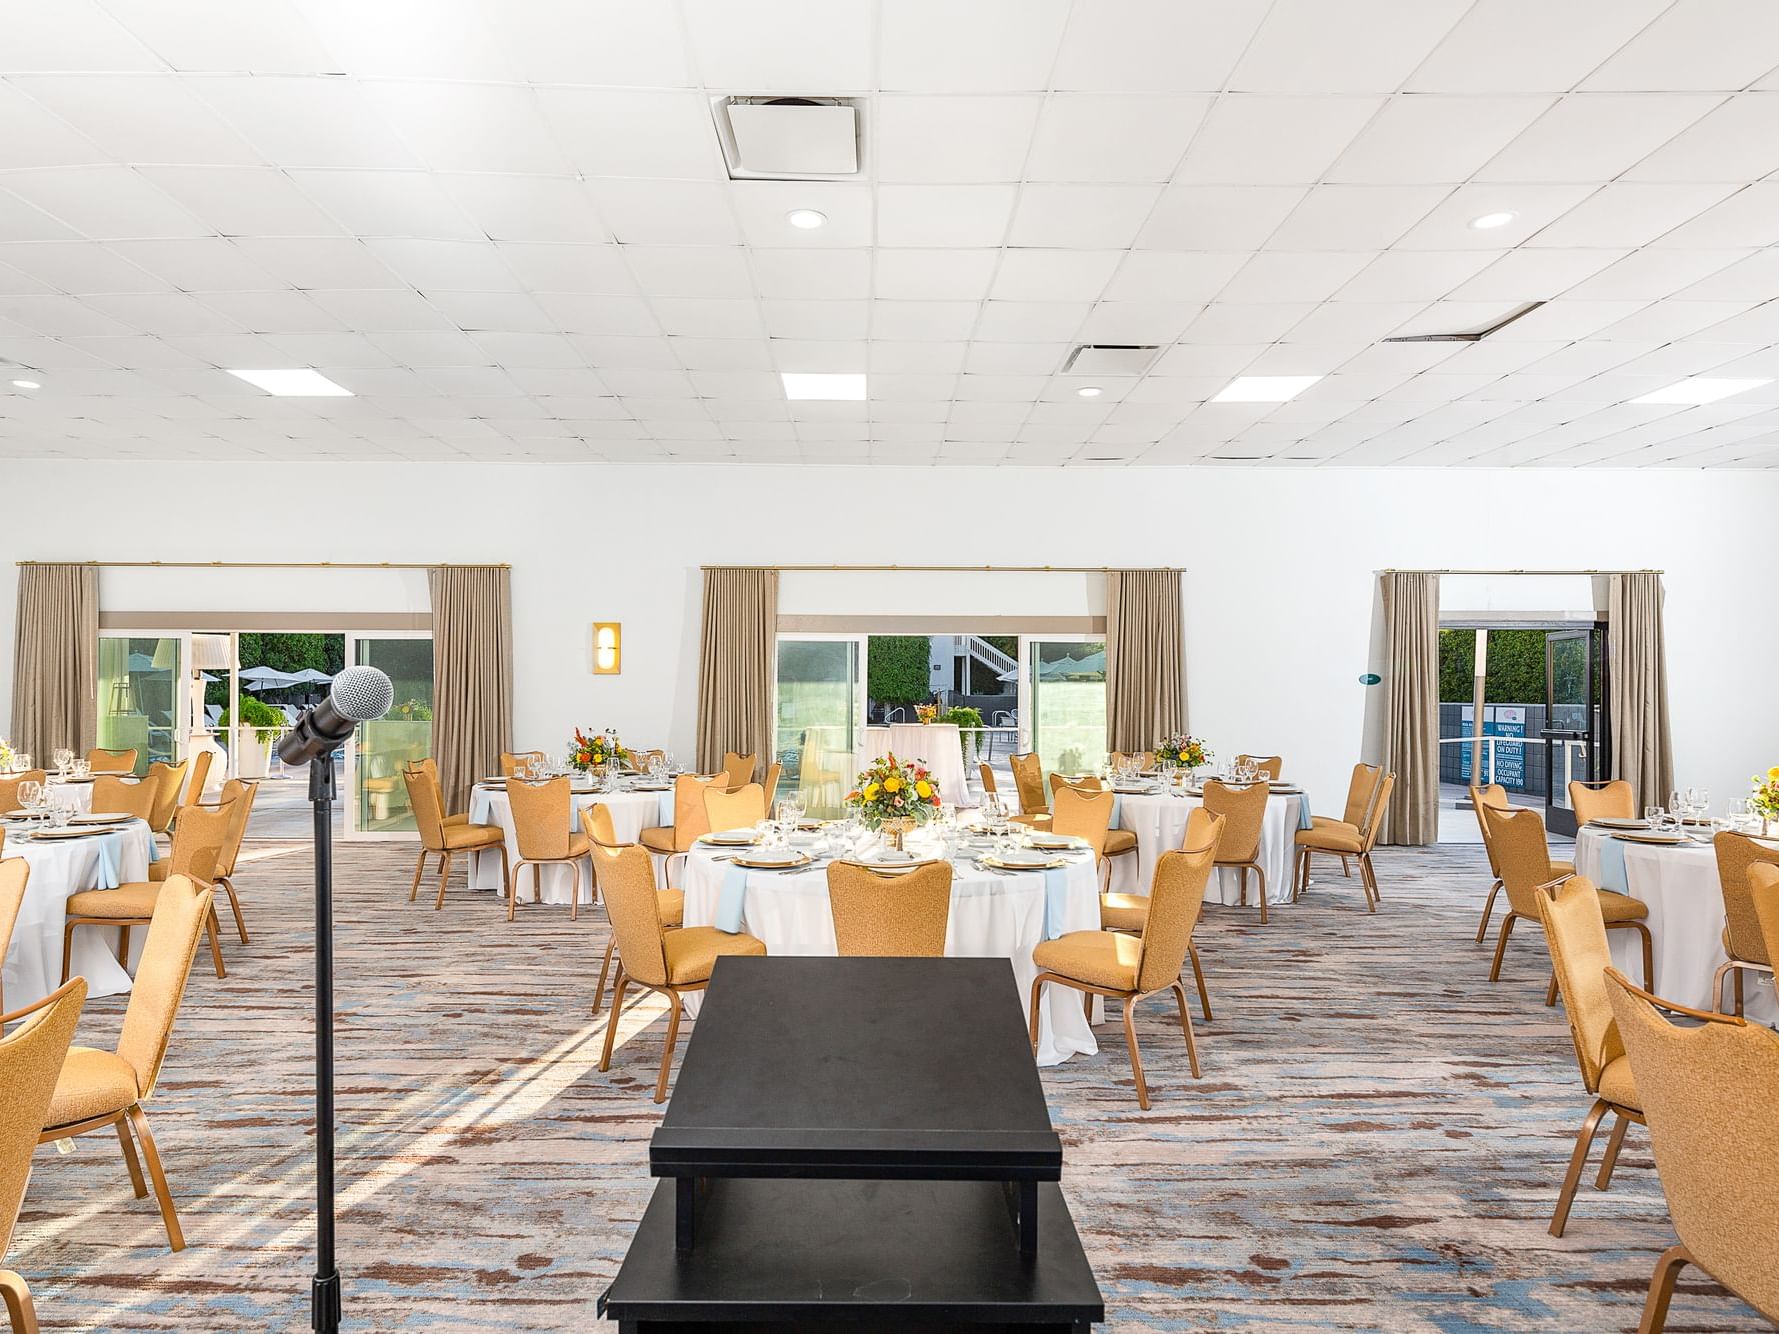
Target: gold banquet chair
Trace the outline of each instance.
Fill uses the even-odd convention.
[[[214,920],[211,891],[184,875],[175,875],[161,886],[115,1052],[76,1046],[70,1049],[44,1120],[39,1143],[58,1141],[96,1130],[115,1128],[137,1199],[148,1194],[129,1131],[134,1129],[173,1251],[184,1249],[184,1239],[143,1105],[153,1093],[205,922]]]
[[[1204,782],[1202,799],[1204,809],[1223,817],[1225,822],[1218,844],[1217,868],[1231,868],[1239,871],[1240,905],[1246,907],[1250,870],[1258,875],[1260,924],[1268,923],[1267,878],[1259,859],[1263,825],[1270,793],[1269,782],[1261,781],[1240,788],[1228,786],[1216,779]]]
[[[776,761],[768,766],[763,784],[763,804],[766,811],[771,812],[774,806],[777,791],[782,773],[782,764]]]
[[[595,803],[582,810],[583,831],[594,846],[614,849],[637,845],[623,843],[618,840],[609,807],[603,803]],[[664,928],[677,928],[683,925],[685,894],[680,888],[656,889],[658,915]],[[616,932],[609,931],[592,1011],[596,1016],[601,1006],[616,945]],[[598,860],[593,860],[595,896],[603,897],[598,881]],[[608,926],[611,910],[607,904]]]
[[[1034,1051],[1038,1045],[1042,987],[1049,982],[1080,991],[1089,1010],[1095,994],[1123,1001],[1123,1023],[1140,1108],[1148,1110],[1149,1098],[1134,1026],[1135,1005],[1147,997],[1169,989],[1174,993],[1194,1079],[1201,1074],[1181,976],[1193,932],[1203,907],[1205,889],[1217,851],[1214,837],[1211,843],[1188,850],[1165,852],[1157,862],[1150,898],[1150,907],[1140,935],[1108,931],[1072,932],[1039,944],[1032,955],[1039,972],[1033,982],[1030,1000],[1030,1035]]]
[[[31,864],[21,856],[0,860],[0,964],[5,960],[28,886]],[[5,1010],[3,983],[0,983],[0,1013]]]
[[[1149,895],[1104,892],[1100,897],[1102,930],[1141,933],[1149,910]],[[1223,818],[1200,806],[1189,811],[1182,841],[1182,848],[1193,848],[1220,843]],[[1187,956],[1193,970],[1204,1019],[1209,1023],[1213,1018],[1206,983],[1194,939],[1188,934]]]
[[[442,793],[435,775],[420,765],[409,765],[402,772],[421,844],[410,889],[410,902],[415,902],[428,857],[438,857],[439,883],[435,901],[435,911],[442,909],[454,855],[465,854],[469,857],[468,870],[472,874],[481,856],[492,850],[499,853],[503,886],[511,879],[503,829],[493,824],[471,824],[465,819],[454,821],[444,814]]]
[[[713,777],[687,773],[678,775],[674,783],[674,825],[645,827],[639,835],[639,843],[650,852],[667,858],[665,873],[668,883],[672,885],[676,862],[683,864],[687,854],[699,838],[710,831],[703,793],[717,781]]]
[[[1375,802],[1378,787],[1383,778],[1383,768],[1362,763],[1355,764],[1350,778],[1349,789],[1341,817],[1312,816],[1312,829],[1329,829],[1355,837],[1360,836]],[[1349,856],[1341,855],[1343,873],[1350,878],[1351,870]]]
[[[1312,855],[1318,852],[1339,856],[1345,866],[1349,857],[1359,862],[1362,887],[1368,910],[1374,912],[1380,896],[1371,856],[1396,778],[1394,772],[1383,774],[1376,787],[1373,800],[1365,810],[1361,824],[1356,830],[1343,821],[1322,823],[1318,816],[1309,830],[1299,829],[1294,836],[1296,855],[1292,901],[1297,901],[1308,887]],[[1349,812],[1353,804],[1349,796]]]
[[[231,819],[210,880],[212,888],[221,887],[228,897],[237,926],[239,938],[244,945],[249,942],[238,894],[232,882],[253,803],[258,792],[258,780],[230,779],[221,789],[219,802],[213,803],[189,803],[201,809],[213,809],[219,806],[229,805]],[[163,858],[148,867],[148,881],[165,881],[171,872],[171,859]]]
[[[80,926],[111,926],[119,929],[117,955],[120,965],[127,968],[131,927],[151,925],[167,885],[179,878],[189,879],[207,891],[222,857],[234,813],[235,802],[209,807],[188,809],[173,842],[163,879],[124,883],[113,889],[89,889],[69,896],[66,902],[61,980],[69,976],[72,936]],[[207,933],[217,978],[227,977],[219,942],[220,930],[210,895],[206,891]]]
[[[1567,789],[1573,814],[1578,826],[1600,819],[1630,819],[1636,816],[1634,791],[1629,781],[1619,780],[1592,782],[1571,779]]]
[[[1722,830],[1713,839],[1726,924],[1721,938],[1726,961],[1716,969],[1713,980],[1712,1007],[1721,1007],[1724,976],[1729,975],[1733,982],[1733,1014],[1744,1013],[1744,973],[1774,975],[1775,957],[1769,952],[1749,891],[1750,870],[1761,863],[1779,865],[1779,851],[1762,845],[1744,835]]]
[[[85,978],[75,978],[18,1014],[0,1015],[0,1024],[28,1019],[10,1034],[0,1037],[0,1296],[14,1334],[38,1334],[30,1288],[19,1274],[2,1266],[31,1173],[33,1154],[88,991]]]
[[[1010,754],[1008,758],[1009,767],[1014,779],[1020,810],[1019,814],[1011,818],[1016,822],[1040,827],[1048,826],[1050,817],[1049,807],[1046,801],[1041,761],[1036,752]]]
[[[723,775],[725,788],[732,791],[752,782],[754,774],[758,766],[757,757],[753,752],[744,755],[733,752],[725,752],[723,760]]]
[[[1749,894],[1769,958],[1779,959],[1779,866],[1763,862],[1751,866],[1748,872]],[[4,914],[4,891],[0,888],[0,915]]]
[[[155,790],[148,822],[154,834],[168,834],[178,809],[186,775],[190,766],[189,760],[172,765],[157,761],[151,764],[144,781],[154,786]]]
[[[1237,765],[1251,764],[1266,775],[1269,781],[1276,782],[1282,779],[1283,760],[1281,756],[1254,756],[1243,753],[1236,756]]]
[[[573,799],[569,778],[558,777],[539,784],[516,780],[508,782],[507,789],[519,858],[511,864],[507,879],[507,921],[514,920],[520,871],[529,865],[533,871],[534,903],[541,902],[542,866],[549,864],[569,865],[572,873],[571,920],[577,920],[583,864],[587,864],[591,881],[591,866],[588,859],[591,843],[586,834],[572,827]]]
[[[123,813],[148,821],[152,818],[156,798],[158,794],[156,785],[146,781],[113,774],[104,774],[95,778],[92,784],[91,809],[93,813]]]
[[[1477,819],[1492,878],[1492,882],[1475,938],[1479,945],[1484,940],[1496,899],[1502,888],[1502,884],[1496,856],[1491,839],[1491,829],[1483,814],[1484,805],[1500,810],[1512,810],[1506,789],[1501,785],[1492,783],[1480,786],[1472,785],[1469,790],[1472,807]],[[1574,874],[1576,869],[1572,861],[1551,858],[1552,879]]]
[[[1557,886],[1540,887],[1533,896],[1562,997],[1583,1086],[1595,1099],[1579,1130],[1549,1228],[1551,1235],[1562,1236],[1590,1149],[1602,1120],[1609,1114],[1616,1118],[1596,1181],[1596,1189],[1607,1189],[1629,1124],[1643,1122],[1643,1109],[1633,1072],[1624,1051],[1606,994],[1605,972],[1612,962],[1596,888],[1585,877],[1571,876]]]
[[[18,789],[24,782],[35,782],[42,785],[46,780],[46,772],[41,769],[33,769],[12,774],[0,779],[0,812],[9,812],[21,809],[21,804],[18,798]]]
[[[753,828],[768,817],[763,786],[753,783],[748,783],[729,791],[720,790],[713,784],[706,786],[703,794],[709,832],[721,832]]]
[[[139,751],[135,748],[114,749],[93,748],[85,755],[91,774],[110,773],[133,773],[139,756]]]
[[[1559,878],[1549,855],[1544,822],[1535,809],[1499,810],[1486,806],[1481,813],[1489,825],[1491,838],[1510,907],[1502,923],[1489,980],[1498,981],[1508,941],[1516,921],[1539,922],[1538,889]],[[1648,905],[1626,894],[1594,887],[1606,929],[1636,930],[1641,936],[1644,981],[1648,985],[1653,975],[1653,941],[1645,921]],[[1545,1003],[1554,1004],[1558,981],[1554,976]]]
[[[1655,1161],[1679,1243],[1660,1255],[1651,1277],[1640,1330],[1652,1334],[1663,1330],[1679,1269],[1693,1264],[1777,1324],[1779,1315],[1779,1172],[1779,1035],[1737,1017],[1690,1010],[1658,999],[1635,987],[1615,969],[1606,970],[1608,998],[1642,1095]],[[1700,1024],[1682,1028],[1659,1012],[1668,1009]]]
[[[547,762],[547,757],[541,749],[522,752],[501,752],[499,759],[500,776],[504,778],[513,778],[521,767],[529,773],[533,764],[542,764]]]
[[[625,990],[632,983],[666,997],[670,1004],[670,1020],[653,1101],[664,1102],[682,1015],[684,994],[705,990],[719,956],[765,956],[766,944],[747,933],[727,934],[710,925],[666,931],[660,919],[652,869],[647,854],[639,844],[615,848],[594,845],[592,855],[617,946],[619,965],[599,1070],[608,1072]]]
[[[1094,857],[1100,891],[1108,888],[1110,869],[1108,850],[1111,820],[1116,808],[1114,794],[1058,781],[1054,787],[1049,829],[1054,834],[1079,838],[1086,841]]]
[[[1153,769],[1155,765],[1153,751],[1130,752],[1112,751],[1107,759],[1112,768],[1121,768],[1133,764],[1140,771]]]
[[[202,803],[210,772],[216,753],[208,748],[197,751],[190,759],[190,774],[180,806],[193,805]]]
[[[1137,840],[1134,831],[1108,827],[1103,849],[1100,854],[1108,862],[1107,875],[1108,886],[1110,874],[1109,863],[1111,858],[1135,854],[1137,850]],[[1054,799],[1056,791],[1064,785],[1078,792],[1091,794],[1105,791],[1105,785],[1095,776],[1082,776],[1070,779],[1054,773],[1049,777],[1053,800],[1052,817],[1054,821]],[[1112,814],[1116,815],[1116,802],[1114,801]],[[1055,832],[1053,822],[1051,828]]]
[[[949,862],[936,861],[907,872],[887,872],[856,862],[836,861],[827,868],[828,893],[839,955],[881,957],[942,957],[945,952],[954,870]]]

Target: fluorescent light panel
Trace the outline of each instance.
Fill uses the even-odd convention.
[[[1321,379],[1321,375],[1303,376],[1238,376],[1209,401],[1215,402],[1287,402]]]
[[[1753,378],[1722,378],[1698,376],[1685,379],[1632,400],[1636,404],[1667,404],[1700,405],[1712,403],[1736,394],[1771,383],[1771,379]]]
[[[228,373],[256,386],[275,396],[338,397],[354,396],[351,391],[309,368],[289,369],[229,369]]]
[[[787,400],[865,401],[867,397],[867,376],[861,373],[797,373],[783,372],[781,376]]]

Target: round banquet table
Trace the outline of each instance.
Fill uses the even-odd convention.
[[[1721,1001],[1711,995],[1713,974],[1726,958],[1721,942],[1726,920],[1714,849],[1708,841],[1668,847],[1619,840],[1597,827],[1583,826],[1576,836],[1576,872],[1602,887],[1626,893],[1648,905],[1647,925],[1653,938],[1654,992],[1663,998],[1698,1009],[1715,1009],[1730,1004],[1731,982],[1726,977]],[[1768,1025],[1779,1021],[1779,1005],[1765,975],[1744,973],[1745,1015]],[[1641,943],[1634,931],[1607,931],[1615,967],[1634,982],[1642,983]],[[1620,883],[1613,853],[1622,848],[1624,875]]]
[[[615,834],[620,842],[636,842],[643,828],[669,826],[674,823],[674,794],[670,785],[665,791],[573,792],[570,830],[581,831],[580,812],[597,803],[611,810]],[[509,865],[517,865],[519,853],[509,800],[504,788],[488,788],[479,784],[472,787],[468,815],[471,824],[497,824],[503,831]],[[541,895],[543,903],[566,905],[570,902],[574,879],[571,867],[560,864],[539,866],[542,877]],[[500,859],[492,850],[471,858],[470,888],[506,892],[500,873]],[[581,874],[581,904],[593,902],[591,866],[583,866]],[[528,903],[533,889],[532,871],[527,867],[519,883],[518,899]]]
[[[943,800],[958,805],[969,804],[970,795],[962,755],[961,734],[957,724],[926,724],[892,723],[886,726],[869,726],[864,729],[863,757],[866,765],[890,752],[903,761],[917,760],[923,764],[937,783]]]
[[[1181,849],[1189,812],[1202,805],[1202,797],[1159,793],[1118,793],[1113,827],[1133,831],[1137,838],[1137,855],[1111,858],[1111,888],[1113,892],[1150,894],[1155,866],[1162,852]],[[1290,901],[1295,832],[1299,829],[1306,797],[1300,793],[1272,793],[1263,818],[1258,863],[1265,870],[1267,900],[1270,906]],[[1230,906],[1240,902],[1240,871],[1220,867],[1207,883],[1205,900]],[[1257,905],[1258,877],[1249,872],[1249,905]]]
[[[953,862],[954,877],[945,951],[948,957],[1005,957],[1011,962],[1024,1009],[1037,971],[1031,953],[1046,937],[1046,876],[1038,872],[993,872],[961,857]],[[824,861],[795,871],[754,870],[746,872],[741,928],[765,942],[769,955],[837,955]],[[1054,1066],[1076,1054],[1094,1054],[1098,1047],[1077,992],[1049,985],[1042,996],[1037,1063]],[[714,925],[729,866],[715,859],[735,851],[698,844],[690,854],[684,876],[686,926]],[[1098,877],[1090,855],[1083,853],[1070,858],[1059,932],[1099,929]],[[694,997],[687,997],[688,1011],[695,1014]]]
[[[74,839],[51,842],[12,837],[9,829],[1,856],[24,858],[32,869],[1,973],[6,1011],[16,1010],[43,998],[60,984],[67,898],[98,885],[99,839]],[[87,978],[89,996],[106,996],[129,991],[132,978],[111,951],[117,937],[112,929],[93,927],[75,931],[70,956],[70,974]],[[119,841],[119,883],[146,881],[154,841],[146,822],[135,821],[111,837]],[[132,932],[132,952],[138,952],[147,932]]]

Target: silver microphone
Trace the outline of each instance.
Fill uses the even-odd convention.
[[[389,677],[379,669],[368,666],[346,668],[334,677],[328,696],[302,714],[292,728],[279,743],[278,754],[286,765],[304,765],[327,755],[350,737],[358,723],[378,719],[388,712],[393,702],[393,686]]]

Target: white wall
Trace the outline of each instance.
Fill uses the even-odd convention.
[[[573,725],[615,726],[633,740],[693,752],[701,563],[951,563],[1185,566],[1191,725],[1222,752],[1282,753],[1330,809],[1338,802],[1363,733],[1376,571],[1384,567],[1664,568],[1678,776],[1726,796],[1779,757],[1779,694],[1770,685],[1779,650],[1767,545],[1779,480],[1768,473],[1214,469],[865,469],[547,465],[363,465],[349,474],[357,493],[324,530],[278,522],[274,496],[304,474],[301,466],[9,462],[6,520],[0,527],[0,644],[11,640],[15,559],[509,561],[513,566],[518,742],[555,749]],[[153,571],[104,576],[101,598],[109,608],[246,610],[414,609],[418,576]],[[829,576],[793,594],[871,614],[894,610],[918,581],[955,611],[1001,611],[991,576]],[[624,622],[624,674],[613,679],[590,675],[590,622]],[[10,655],[1,654],[0,711],[10,702]],[[187,496],[217,497],[196,520]],[[256,498],[247,510],[221,502],[231,492]],[[1024,604],[1030,588],[1009,583],[1009,602]]]

